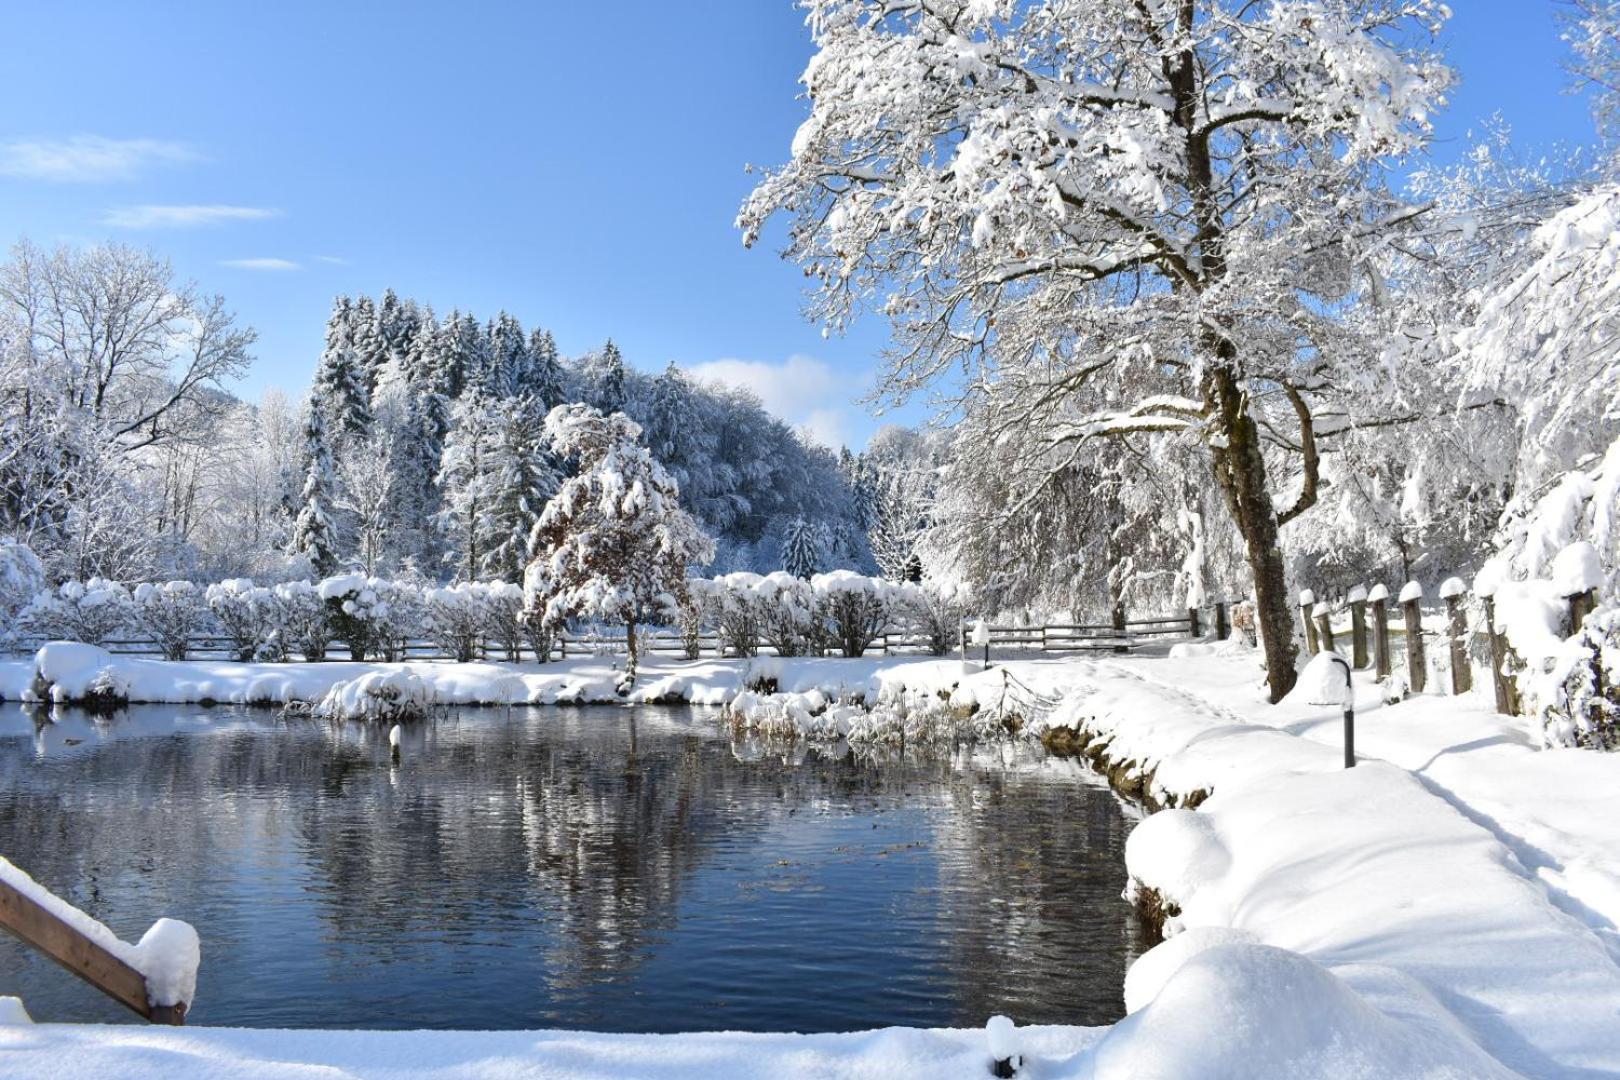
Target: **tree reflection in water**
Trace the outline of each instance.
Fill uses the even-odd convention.
[[[0,851],[129,938],[162,913],[194,921],[203,937],[204,959],[194,1023],[263,1026],[577,1027],[616,1030],[836,1030],[891,1025],[970,1025],[1003,1011],[1023,1022],[1105,1023],[1119,1016],[1123,967],[1136,948],[1120,857],[1129,819],[1107,789],[1062,763],[983,750],[931,757],[734,741],[711,714],[678,708],[465,709],[406,730],[399,763],[391,762],[385,731],[234,709],[136,707],[107,720],[59,711],[53,720],[13,712],[0,721]],[[0,994],[18,993],[38,1019],[123,1020],[117,1008],[9,940],[0,943]]]

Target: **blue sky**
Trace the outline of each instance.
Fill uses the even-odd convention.
[[[633,365],[655,371],[671,360],[754,385],[772,407],[830,439],[862,444],[878,423],[859,406],[887,334],[876,319],[830,340],[800,318],[802,275],[767,248],[744,251],[731,221],[751,184],[743,165],[779,163],[806,108],[795,81],[809,54],[808,36],[790,0],[617,0],[613,3],[130,3],[0,1],[8,43],[0,86],[0,238],[81,244],[110,238],[154,248],[209,290],[222,292],[261,335],[257,363],[241,392],[305,388],[333,294],[396,292],[487,317],[502,308],[554,332],[564,352],[576,355],[614,336]],[[1527,149],[1588,141],[1592,129],[1583,102],[1567,95],[1552,0],[1455,0],[1445,43],[1464,80],[1440,126],[1437,156],[1453,157],[1482,118],[1499,111]]]

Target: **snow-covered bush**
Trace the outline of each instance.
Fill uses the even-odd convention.
[[[426,607],[429,630],[435,641],[458,662],[467,662],[476,659],[481,654],[485,631],[490,622],[489,599],[486,587],[473,581],[431,590],[426,595]]]
[[[521,586],[506,581],[494,581],[483,585],[486,596],[487,629],[489,634],[501,648],[507,660],[515,663],[521,660],[521,653],[526,631],[523,617],[524,607],[524,592]]]
[[[241,662],[253,661],[277,630],[277,607],[275,597],[271,590],[256,586],[251,579],[237,578],[222,581],[209,586],[205,594],[205,600],[218,625],[231,644],[234,658]]]
[[[305,579],[276,585],[273,591],[275,629],[272,649],[282,660],[295,651],[307,661],[324,661],[331,636],[331,631],[327,606],[314,585]]]
[[[711,621],[713,613],[713,599],[706,580],[698,579],[689,582],[678,602],[676,616],[684,657],[689,660],[696,660],[701,656],[703,629]]]
[[[406,660],[409,645],[425,633],[427,621],[426,587],[417,582],[371,579],[371,588],[381,601],[372,605],[370,625],[370,649],[376,657],[388,663]]]
[[[385,583],[357,572],[325,578],[318,587],[319,594],[326,603],[331,620],[333,636],[345,642],[354,661],[364,661],[377,649],[391,611]]]
[[[192,639],[206,622],[208,609],[203,592],[191,581],[175,580],[163,583],[143,583],[136,588],[133,595],[136,625],[158,645],[166,660],[185,660]]]
[[[949,654],[959,643],[962,624],[968,613],[969,596],[966,589],[942,583],[929,582],[919,586],[909,585],[901,586],[896,598],[897,613],[922,634],[929,652],[937,657]]]
[[[763,579],[757,574],[741,571],[692,584],[707,591],[711,614],[720,638],[722,651],[738,657],[752,657],[757,655],[759,641],[763,632],[764,605],[759,586]]]
[[[324,719],[369,721],[391,723],[420,719],[428,715],[439,699],[434,687],[412,671],[395,669],[386,671],[370,671],[356,679],[334,684],[313,711],[315,715]]]
[[[24,613],[21,621],[28,632],[35,636],[101,646],[115,633],[128,627],[133,618],[133,607],[129,592],[123,585],[96,577],[84,582],[74,581],[65,582],[57,590],[38,593]]]
[[[1585,619],[1580,631],[1565,643],[1556,672],[1564,677],[1551,691],[1542,711],[1544,743],[1557,746],[1574,746],[1608,750],[1620,749],[1620,607],[1612,606],[1594,612]]]
[[[807,581],[783,570],[762,577],[752,588],[758,603],[759,634],[780,656],[789,657],[817,653],[823,638],[815,593]]]
[[[895,588],[894,584],[881,579],[866,577],[847,570],[841,570],[815,576],[811,583],[835,644],[845,657],[859,657],[885,629],[890,613],[890,600]]]
[[[559,623],[549,610],[549,600],[552,584],[541,560],[537,559],[525,569],[523,588],[523,608],[520,616],[526,638],[539,663],[549,663]]]
[[[27,545],[8,539],[0,540],[0,649],[13,646],[22,628],[21,614],[29,605],[33,598],[46,589],[47,581],[43,564]]]

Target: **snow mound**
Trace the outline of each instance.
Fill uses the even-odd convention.
[[[1127,971],[1124,987],[1126,1014],[1135,1013],[1153,1001],[1173,975],[1186,963],[1204,951],[1220,945],[1259,943],[1255,935],[1243,929],[1217,926],[1200,926],[1189,928],[1167,939],[1138,957]]]
[[[1341,977],[1296,952],[1265,945],[1228,943],[1211,945],[1188,958],[1170,976],[1154,999],[1115,1026],[1095,1048],[1082,1056],[1095,1080],[1182,1080],[1189,1078],[1286,1077],[1295,1080],[1413,1077],[1491,1080],[1513,1076],[1457,1032],[1442,1011],[1419,988],[1402,985],[1390,1013],[1378,1008]],[[1387,972],[1386,982],[1401,979]]]
[[[1601,587],[1604,577],[1598,552],[1590,542],[1580,541],[1564,547],[1552,561],[1551,576],[1557,591],[1563,596],[1574,596]]]
[[[1192,810],[1168,809],[1150,816],[1132,831],[1126,842],[1126,861],[1134,880],[1158,890],[1168,900],[1181,903],[1206,883],[1221,878],[1230,866],[1230,855],[1208,816]]]
[[[50,700],[59,702],[83,699],[94,689],[116,690],[120,681],[114,677],[115,659],[109,652],[97,646],[65,641],[53,641],[42,646],[36,653],[34,667],[36,685],[49,688]],[[24,695],[26,701],[38,696],[31,692]]]
[[[20,998],[13,996],[0,996],[0,1025],[9,1025],[32,1024],[33,1021]]]

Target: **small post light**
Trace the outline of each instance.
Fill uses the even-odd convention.
[[[986,1025],[986,1034],[992,1061],[991,1075],[1002,1080],[1015,1077],[1023,1065],[1022,1055],[1019,1051],[1016,1024],[1010,1019],[1002,1014],[990,1018]]]
[[[1342,669],[1344,680],[1340,702],[1342,710],[1343,722],[1344,766],[1348,769],[1356,766],[1354,743],[1354,693],[1351,664],[1343,657],[1336,654],[1329,654],[1329,659]]]
[[[982,617],[976,622],[973,632],[973,643],[982,647],[984,668],[988,669],[990,665],[990,643],[991,639],[989,621]]]

